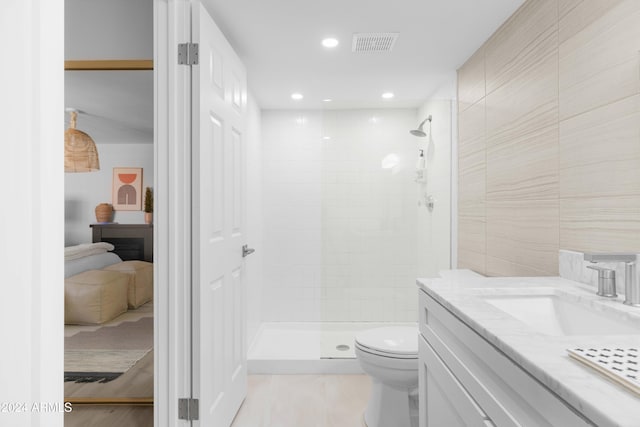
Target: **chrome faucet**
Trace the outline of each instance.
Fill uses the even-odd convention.
[[[616,285],[616,281],[615,270],[601,267],[599,266],[592,266],[590,265],[586,268],[592,269],[598,271],[598,288],[597,295],[600,296],[612,298],[617,298]]]
[[[637,255],[629,253],[584,253],[584,260],[594,263],[601,262],[625,262],[625,297],[624,304],[640,307],[640,283],[637,278],[636,269]],[[599,273],[604,273],[603,268],[593,268],[600,271]],[[613,292],[615,295],[615,282],[613,285]],[[601,274],[599,274],[599,283],[600,281]],[[599,289],[599,295],[602,290],[603,289]]]

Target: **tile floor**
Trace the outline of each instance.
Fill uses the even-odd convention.
[[[248,394],[231,427],[363,427],[362,417],[369,395],[371,384],[369,377],[365,375],[249,375],[248,380]]]

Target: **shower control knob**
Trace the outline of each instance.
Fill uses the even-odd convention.
[[[435,203],[435,199],[433,196],[429,195],[427,196],[426,197],[426,205],[430,213],[431,212],[432,212],[434,208]]]

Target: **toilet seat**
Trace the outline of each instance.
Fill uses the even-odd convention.
[[[386,327],[371,329],[358,333],[355,337],[355,345],[364,352],[383,357],[398,359],[418,359],[418,342],[417,331],[415,327],[410,327],[396,326],[394,327]]]
[[[364,352],[370,354],[381,357],[392,359],[417,359],[419,355],[415,354],[399,354],[391,352],[387,352],[369,348],[361,345],[356,342],[355,347]]]

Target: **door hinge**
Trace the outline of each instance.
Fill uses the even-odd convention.
[[[197,65],[198,63],[199,47],[197,43],[182,43],[178,45],[178,64],[183,65]]]
[[[181,420],[199,420],[199,400],[192,398],[180,398],[178,404],[178,418]]]

